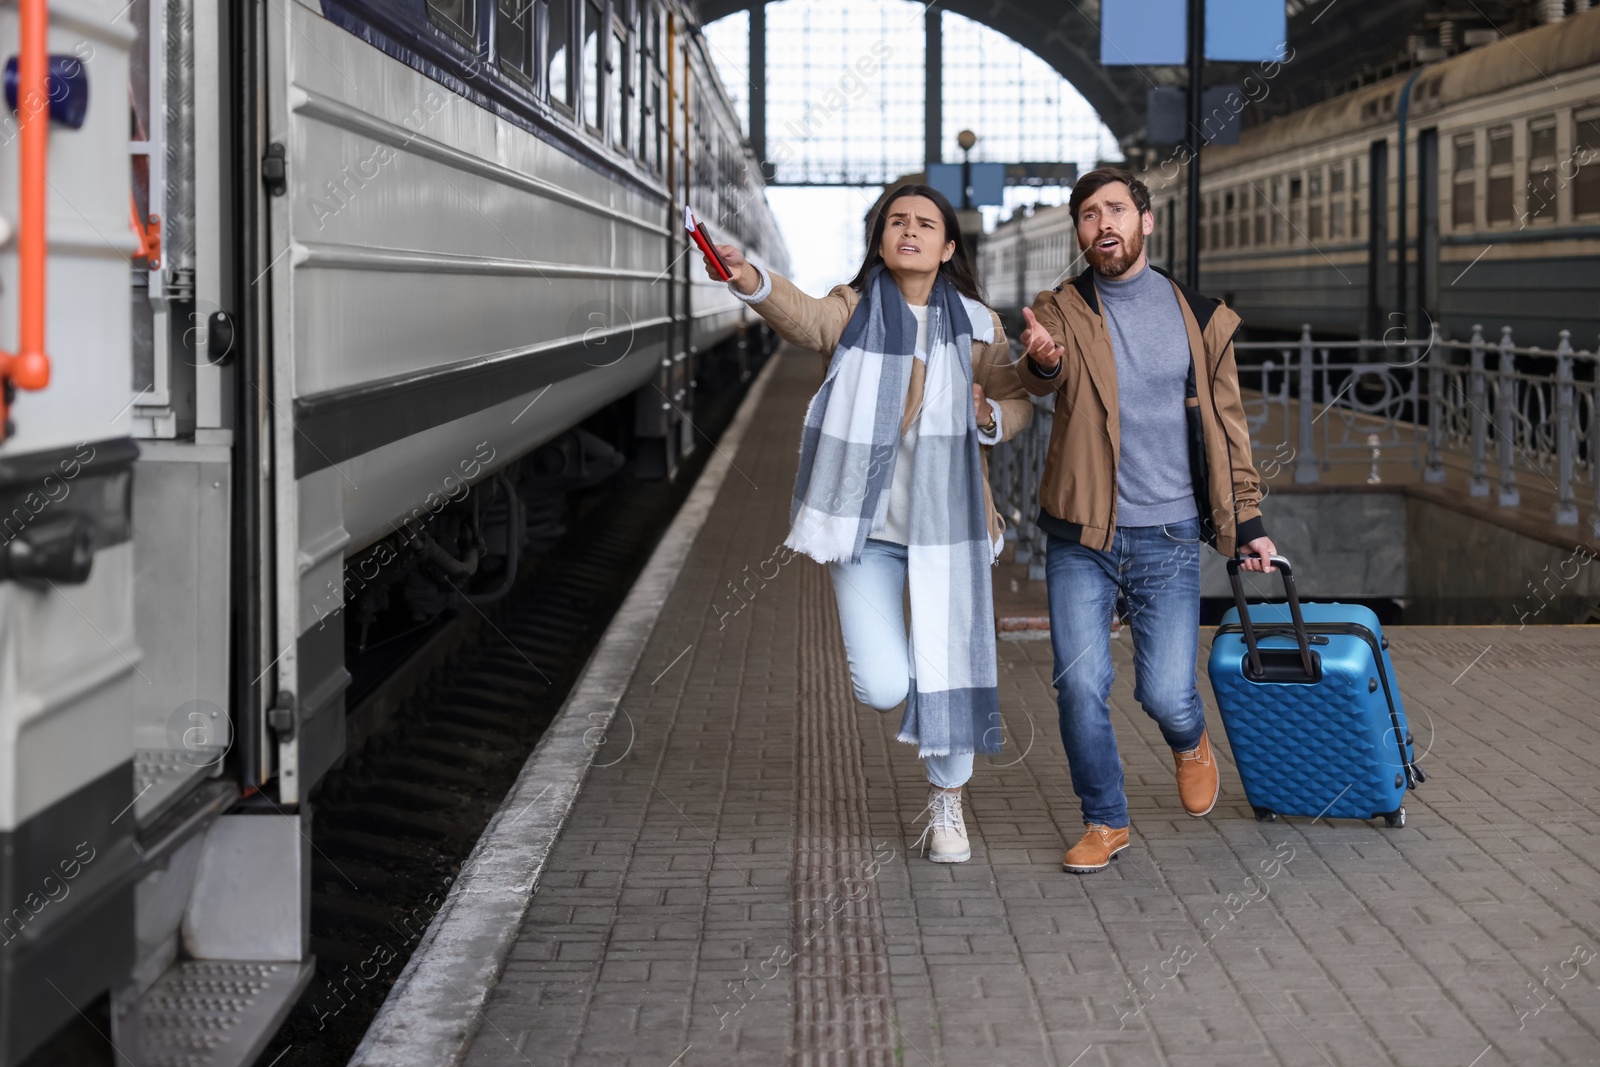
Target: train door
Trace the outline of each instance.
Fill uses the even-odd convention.
[[[136,869],[133,706],[153,671],[139,650],[133,616],[137,570],[131,535],[132,406],[128,258],[136,250],[129,226],[128,53],[133,38],[107,5],[10,5],[0,12],[0,37],[9,53],[21,40],[26,70],[51,68],[48,89],[21,85],[15,114],[7,107],[0,139],[0,184],[5,193],[6,239],[0,247],[0,332],[6,349],[46,356],[9,367],[0,414],[0,1063],[16,1063],[115,983],[132,961],[134,941],[132,872]],[[73,77],[56,74],[57,59],[68,59]]]
[[[1421,314],[1412,335],[1429,329],[1429,324],[1438,320],[1439,206],[1439,152],[1437,127],[1419,131],[1417,146],[1418,167],[1417,172],[1418,234],[1416,277],[1416,295]]]
[[[1391,294],[1388,204],[1388,141],[1372,141],[1369,152],[1368,211],[1369,228],[1365,335],[1369,338],[1381,337],[1386,326],[1387,304]]]

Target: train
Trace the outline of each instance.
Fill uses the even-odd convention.
[[[1493,342],[1508,325],[1517,343],[1554,349],[1566,329],[1577,349],[1600,345],[1600,119],[1600,9],[1593,9],[1423,65],[1241,131],[1237,144],[1210,144],[1201,151],[1200,287],[1240,311],[1248,335],[1264,341],[1297,334],[1308,324],[1318,339],[1427,337],[1435,326],[1445,338],[1468,339],[1479,324]],[[982,276],[994,305],[1010,311],[1083,268],[1067,208],[1049,208],[999,225],[980,251]],[[1157,228],[1146,243],[1152,261],[1181,277],[1187,255],[1185,150],[1131,148],[1129,166],[1150,187]],[[1271,76],[1293,64],[1292,52],[1262,69],[1245,86],[1252,101],[1271,91]]]
[[[351,687],[373,671],[367,651],[454,608],[467,613],[507,591],[524,547],[550,530],[550,495],[610,473],[669,479],[703,441],[694,423],[697,384],[743,379],[772,340],[742,303],[706,277],[682,227],[686,204],[723,237],[782,271],[788,257],[755,160],[687,5],[676,0],[22,0],[0,10],[0,41],[20,41],[11,107],[0,133],[0,671],[0,1065],[74,1063],[62,1049],[87,1019],[126,1064],[219,1067],[252,1063],[310,980],[310,829],[317,786],[346,754]]]

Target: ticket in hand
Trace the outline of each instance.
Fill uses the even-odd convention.
[[[684,215],[685,228],[690,233],[698,247],[712,263],[722,281],[731,281],[733,276],[716,250],[709,234],[703,224],[694,214],[691,208],[686,205]]]

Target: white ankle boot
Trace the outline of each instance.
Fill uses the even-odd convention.
[[[935,786],[930,788],[929,801],[924,811],[929,817],[929,823],[917,845],[929,842],[928,854],[931,861],[941,863],[964,862],[970,858],[971,850],[964,824],[960,790],[950,791]]]

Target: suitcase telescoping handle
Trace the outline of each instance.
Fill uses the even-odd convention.
[[[1286,597],[1300,654],[1301,665],[1308,680],[1316,677],[1309,637],[1304,622],[1291,564],[1285,557],[1273,555],[1270,559],[1275,568],[1282,573]],[[1239,616],[1240,627],[1247,647],[1250,677],[1264,680],[1265,674],[1255,632],[1250,615],[1240,571],[1242,559],[1235,557],[1229,559],[1227,565],[1228,574]]]

